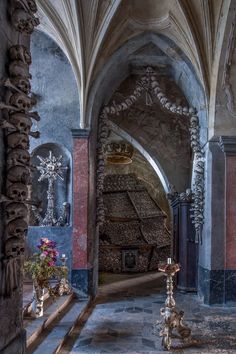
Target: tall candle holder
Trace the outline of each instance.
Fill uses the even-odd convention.
[[[167,297],[164,308],[161,308],[160,313],[163,318],[163,327],[160,332],[160,336],[162,337],[162,345],[165,349],[170,350],[171,346],[172,338],[172,333],[173,329],[176,329],[180,336],[183,341],[188,341],[191,337],[191,329],[183,324],[184,311],[177,311],[175,301],[173,295],[173,278],[180,269],[180,265],[172,261],[171,258],[167,258],[167,263],[159,267],[159,271],[163,272],[166,277]]]
[[[64,276],[59,282],[57,286],[57,294],[60,296],[65,295],[69,295],[72,291],[72,289],[68,281]],[[60,259],[62,264],[61,268],[62,267],[67,269],[66,262],[68,258],[67,258],[65,254],[62,254]]]

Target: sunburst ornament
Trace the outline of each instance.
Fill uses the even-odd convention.
[[[47,201],[47,208],[45,216],[41,221],[39,226],[54,226],[59,224],[60,218],[57,220],[54,215],[54,183],[58,177],[59,178],[64,181],[63,175],[63,171],[68,169],[62,165],[62,156],[56,157],[52,154],[52,151],[49,151],[49,156],[44,158],[45,157],[37,156],[40,161],[40,165],[36,167],[40,174],[38,181],[40,182],[46,179],[48,180]]]
[[[53,156],[52,151],[49,151],[49,156],[45,158],[38,156],[37,157],[40,161],[40,165],[36,167],[38,169],[40,173],[40,178],[39,176],[38,181],[41,181],[45,179],[50,179],[55,180],[59,177],[62,180],[64,180],[63,175],[62,175],[64,170],[67,170],[67,167],[63,167],[62,164],[62,156],[57,157]]]

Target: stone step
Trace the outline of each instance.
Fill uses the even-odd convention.
[[[65,310],[72,300],[74,295],[72,294],[59,297],[58,297],[53,301],[49,298],[47,304],[46,302],[44,310],[44,314],[42,317],[36,318],[32,318],[24,321],[25,325],[27,341],[27,348],[32,345],[35,340],[37,340],[38,337],[60,314],[63,310]]]
[[[50,354],[54,354],[58,353],[65,342],[67,338],[73,330],[86,311],[90,303],[88,299],[84,300],[72,299],[72,305],[62,318],[57,322],[53,323],[53,326],[49,334],[39,342],[41,342],[34,350],[29,353],[40,354],[44,353]],[[42,335],[43,337],[43,332]]]
[[[31,317],[32,308],[33,290],[33,286],[32,282],[29,282],[23,285],[23,318],[26,318]],[[47,305],[47,300],[48,300],[50,296],[48,291],[46,288],[43,296],[43,300],[45,304],[46,307]],[[53,289],[57,284],[57,282],[53,281],[49,283],[52,287]]]

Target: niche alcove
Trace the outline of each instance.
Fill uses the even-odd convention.
[[[121,273],[140,273],[150,271],[157,270],[159,262],[165,260],[170,254],[171,243],[170,220],[170,212],[168,203],[165,192],[160,180],[146,158],[131,144],[114,132],[110,131],[105,148],[105,173],[103,195],[105,215],[105,221],[100,229],[99,240],[99,266],[100,272]]]

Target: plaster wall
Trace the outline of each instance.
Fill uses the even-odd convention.
[[[180,193],[191,185],[191,154],[189,130],[189,122],[188,118],[170,114],[164,111],[154,98],[152,106],[146,105],[146,99],[145,94],[128,110],[123,112],[118,116],[111,116],[110,119],[114,122],[142,145],[147,152],[158,160],[170,184],[173,184]],[[132,93],[136,81],[140,77],[132,75],[124,81],[113,96],[111,100],[118,102]],[[184,103],[185,100],[169,77],[162,75],[159,79],[169,96],[171,95]]]
[[[73,71],[67,58],[59,47],[50,37],[39,31],[35,31],[31,37],[32,67],[31,65],[32,83],[32,91],[36,94],[37,102],[36,109],[39,113],[41,119],[38,125],[41,135],[39,140],[32,139],[31,144],[31,152],[39,145],[50,142],[53,143],[58,143],[65,146],[71,153],[72,149],[72,142],[71,129],[78,128],[80,119],[79,102],[79,93]]]
[[[210,98],[209,121],[209,139],[222,135],[227,136],[236,136],[236,111],[235,107],[236,87],[235,81],[236,77],[236,49],[235,45],[236,27],[236,5],[235,1],[225,1],[222,10],[222,18],[219,24],[220,31],[219,36],[218,45],[215,50],[215,59],[212,70],[211,93]]]
[[[31,68],[32,80],[32,89],[36,96],[37,100],[37,104],[35,108],[38,112],[41,118],[40,122],[34,126],[34,130],[40,130],[40,139],[31,139],[30,149],[33,154],[33,163],[38,165],[39,161],[36,157],[37,154],[47,157],[50,149],[56,156],[63,155],[64,162],[69,168],[65,175],[65,181],[57,181],[56,186],[57,189],[55,202],[56,214],[60,214],[63,201],[69,202],[71,206],[71,210],[70,214],[72,215],[72,163],[73,145],[71,130],[79,127],[80,116],[79,103],[79,94],[78,89],[72,68],[66,56],[56,43],[49,37],[45,34],[39,31],[35,31],[31,37],[31,42],[32,64]],[[28,245],[32,253],[35,249],[35,246],[41,237],[47,237],[57,242],[57,247],[60,253],[64,253],[69,257],[68,264],[71,269],[72,230],[71,227],[35,227],[29,227],[28,238]],[[45,197],[47,188],[47,183],[43,183],[39,186],[37,186],[38,173],[36,172],[33,178],[33,187],[32,194],[34,198],[42,200],[43,204],[43,210],[42,215],[45,215],[45,211],[47,202]]]

